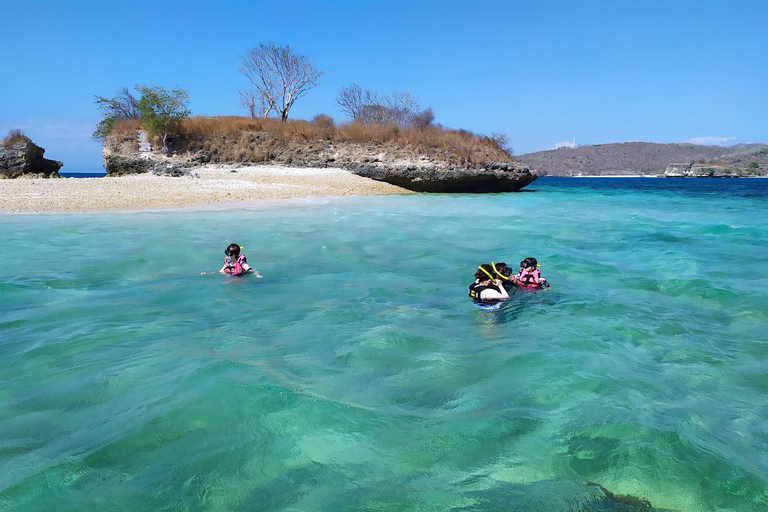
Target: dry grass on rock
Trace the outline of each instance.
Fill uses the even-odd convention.
[[[482,165],[486,162],[512,162],[512,156],[499,142],[498,138],[479,135],[467,131],[450,129],[439,126],[425,126],[421,128],[402,128],[392,125],[349,123],[336,125],[331,117],[320,114],[310,121],[302,120],[289,120],[283,123],[276,119],[253,118],[232,116],[212,117],[194,117],[185,119],[179,128],[178,135],[172,138],[170,145],[175,153],[192,153],[201,152],[209,156],[211,162],[270,163],[288,146],[294,150],[297,145],[325,142],[340,146],[361,145],[374,145],[409,153],[417,156],[426,155],[452,165]],[[111,136],[133,137],[140,126],[137,121],[117,122]],[[155,140],[153,145],[158,146],[159,141]]]

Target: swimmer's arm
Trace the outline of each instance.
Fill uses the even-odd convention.
[[[201,272],[201,276],[202,275],[217,273],[225,273],[226,264],[218,271],[214,272]]]
[[[255,277],[262,278],[263,276],[257,271],[252,268],[247,262],[243,262],[243,268],[246,273],[252,273]]]
[[[499,292],[502,296],[502,298],[510,298],[509,294],[505,287],[503,286],[503,282],[499,279],[498,278],[495,282],[497,288],[501,291]]]
[[[497,291],[489,289],[483,290],[481,293],[481,299],[506,299],[510,297],[506,289],[502,286],[501,280],[497,279],[495,285],[498,287],[500,291]]]

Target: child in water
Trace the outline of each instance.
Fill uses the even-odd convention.
[[[532,289],[549,288],[550,286],[546,279],[542,279],[536,258],[529,257],[523,260],[520,264],[521,269],[519,273],[511,278],[517,285],[520,289]]]
[[[264,277],[258,273],[260,272],[253,270],[247,262],[245,255],[241,255],[240,252],[241,247],[237,244],[232,243],[225,250],[224,266],[217,272],[233,275],[243,275],[247,273],[252,273],[259,278]]]

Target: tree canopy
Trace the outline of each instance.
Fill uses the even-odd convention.
[[[116,121],[123,120],[138,119],[151,136],[162,136],[163,144],[163,151],[167,151],[166,141],[168,133],[174,129],[179,123],[191,113],[187,106],[189,94],[186,90],[178,88],[169,91],[162,87],[150,87],[136,84],[135,89],[139,94],[138,100],[126,86],[119,90],[115,97],[107,98],[100,96],[95,96],[97,106],[105,116],[99,123],[93,135],[95,139],[100,140],[109,135]]]
[[[172,130],[185,118],[189,116],[191,112],[187,106],[189,95],[187,91],[179,88],[169,91],[162,87],[150,87],[137,85],[136,90],[142,95],[137,107],[142,124],[150,136],[162,135],[163,145],[163,152],[167,151],[166,141],[168,133]]]
[[[107,98],[96,95],[95,100],[96,105],[105,117],[99,123],[96,129],[92,135],[94,139],[101,140],[109,134],[113,127],[115,122],[119,120],[139,119],[138,100],[131,93],[127,87],[123,87],[113,98]]]

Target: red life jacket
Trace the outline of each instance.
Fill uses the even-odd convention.
[[[233,262],[225,257],[224,261],[225,267],[224,271],[228,274],[235,275],[243,274],[245,271],[242,264],[248,263],[246,261],[245,255],[240,255],[237,260]]]
[[[527,269],[522,269],[517,276],[517,283],[519,288],[526,289],[537,289],[542,286],[542,282],[539,269],[538,267],[531,271]]]

